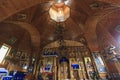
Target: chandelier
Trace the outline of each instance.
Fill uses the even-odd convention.
[[[64,50],[65,52],[67,48],[66,47],[66,43],[64,39],[64,35],[65,31],[63,24],[60,23],[62,23],[68,19],[70,15],[70,9],[65,3],[65,1],[61,0],[56,0],[54,4],[50,7],[49,12],[50,18],[55,21],[59,23],[58,24],[55,31],[56,37],[59,45],[60,53],[64,53]]]
[[[59,48],[62,52],[62,50],[66,50],[66,44],[64,38],[64,36],[63,36],[65,32],[65,30],[63,24],[60,24],[60,22],[56,28],[55,32],[57,40],[59,45]]]
[[[57,22],[63,22],[69,18],[70,14],[70,8],[66,5],[65,4],[65,3],[61,1],[58,1],[54,3],[49,10],[49,14],[51,19]]]

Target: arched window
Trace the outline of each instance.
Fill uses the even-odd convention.
[[[9,45],[5,44],[3,44],[0,49],[0,64],[2,64],[6,55],[8,54],[11,48]]]

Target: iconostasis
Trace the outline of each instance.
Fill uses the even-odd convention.
[[[71,58],[69,58],[70,62],[70,67],[71,69],[70,74],[71,72],[71,77],[73,80],[76,79],[74,80],[87,79],[92,79],[92,74],[91,73],[94,68],[94,67],[93,63],[91,59],[92,59],[90,54],[89,53],[91,52],[85,52],[87,51],[83,52],[85,51],[81,52],[80,50],[76,51],[75,51],[70,54],[76,54],[76,56]]]
[[[91,79],[91,80],[93,79],[97,79],[99,74],[98,71],[98,69],[96,65],[98,64],[95,62],[99,60],[97,58],[93,58],[95,57],[90,53],[89,49],[83,46],[67,46],[67,50],[65,51],[66,52],[61,54],[61,53],[58,47],[46,48],[45,47],[42,53],[42,55],[39,62],[38,76],[40,80],[65,80],[69,79],[74,80]],[[103,59],[99,59],[101,63],[102,60]],[[101,64],[103,64],[102,62]]]
[[[46,51],[48,52],[44,52],[42,56],[42,60],[41,58],[39,62],[38,74],[38,78],[41,80],[55,80],[56,79],[56,75],[57,71],[56,73],[57,66],[56,68],[56,62],[57,52],[52,52]]]

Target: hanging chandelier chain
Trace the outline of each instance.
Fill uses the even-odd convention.
[[[65,28],[64,28],[63,24],[60,24],[60,22],[55,30],[56,38],[57,38],[60,50],[65,50],[66,48],[66,43],[64,39]]]

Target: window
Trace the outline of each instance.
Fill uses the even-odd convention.
[[[3,44],[0,49],[0,65],[2,63],[4,58],[7,54],[11,48],[11,47],[5,44]]]

